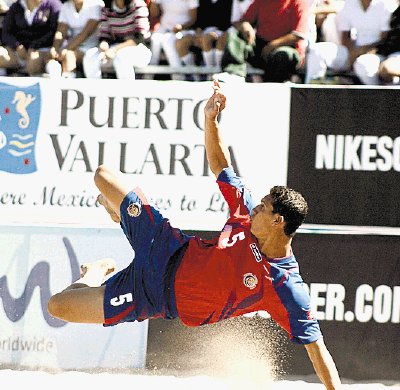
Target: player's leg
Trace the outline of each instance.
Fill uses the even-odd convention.
[[[99,194],[97,198],[97,201],[103,206],[110,216],[113,221],[117,223],[120,223],[120,216],[112,209],[107,200],[102,194]]]
[[[50,314],[65,321],[83,323],[104,323],[104,298],[105,286],[102,285],[107,275],[115,270],[115,262],[111,259],[103,259],[96,262],[88,264],[81,265],[81,278],[59,293],[52,296],[48,303],[48,310]],[[120,219],[120,206],[129,190],[119,182],[117,176],[102,164],[96,171],[94,179],[97,186],[101,193],[98,199],[117,223]]]
[[[64,290],[52,296],[48,303],[48,312],[53,316],[68,322],[87,323],[104,323],[104,296],[105,286],[102,285],[107,275],[115,270],[115,263],[113,259],[102,259],[93,263],[83,264],[81,267],[81,278],[72,284]]]
[[[120,182],[115,174],[109,169],[106,166],[102,165],[97,168],[94,178],[95,183],[99,190],[100,190],[101,194],[98,198],[99,203],[103,205],[110,215],[114,221],[119,222],[120,218],[120,208],[121,204],[125,197],[129,193],[129,189]]]

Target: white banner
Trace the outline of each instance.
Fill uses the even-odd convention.
[[[108,215],[95,205],[97,191],[92,178],[98,165],[103,163],[120,172],[123,180],[132,187],[139,185],[171,221],[174,226],[195,230],[220,230],[226,218],[226,206],[220,195],[213,176],[209,171],[204,149],[203,108],[212,91],[212,82],[205,82],[98,80],[80,79],[59,81],[33,78],[4,78],[0,79],[0,215],[3,223],[39,224],[65,223],[91,226],[112,225]],[[222,85],[229,101],[220,121],[226,143],[230,146],[236,169],[258,201],[274,184],[286,184],[289,124],[290,88],[287,84],[246,83],[241,85]]]
[[[116,261],[119,269],[128,265],[134,254],[123,233],[114,229],[93,229],[34,227],[0,227],[0,362],[4,365],[57,369],[124,368],[141,368],[145,366],[147,342],[148,321],[122,324],[107,328],[101,325],[66,323],[50,316],[47,311],[47,303],[50,295],[60,291],[77,279],[79,275],[79,265],[105,257],[113,257]]]

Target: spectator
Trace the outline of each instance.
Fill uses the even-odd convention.
[[[1,44],[2,27],[4,18],[8,10],[10,5],[12,4],[14,0],[0,0],[0,46],[2,43]],[[7,74],[7,73],[6,69],[2,68],[0,68],[0,76],[3,76]]]
[[[46,67],[50,77],[76,77],[77,64],[81,65],[84,54],[87,50],[98,45],[97,30],[101,15],[101,10],[104,5],[103,0],[68,0],[62,5],[58,21],[58,27],[54,37],[53,44],[49,52],[49,61]]]
[[[24,65],[29,75],[37,75],[43,73],[47,59],[48,51],[52,44],[57,27],[59,12],[62,4],[60,0],[18,0],[11,5],[3,21],[2,42],[4,46],[0,46],[0,68],[15,69],[21,69]]]
[[[1,35],[3,20],[9,8],[14,1],[15,0],[0,0],[0,43],[1,41]]]
[[[274,2],[266,2],[262,0],[254,0],[240,20],[234,23],[237,33],[229,33],[227,44],[222,61],[222,71],[242,77],[246,77],[247,63],[264,70],[263,81],[268,82],[282,82],[290,80],[304,62],[306,44],[304,40],[308,38],[310,28],[309,24],[310,16],[307,0],[278,0]]]
[[[396,85],[400,84],[400,6],[391,14],[390,29],[384,41],[378,45],[376,50],[370,53],[364,55],[364,62],[368,64],[363,80],[365,84],[374,85]]]
[[[381,83],[389,85],[396,85],[400,84],[400,6],[398,6],[391,16],[390,26],[391,28],[384,42],[378,47],[377,54],[380,62],[378,70],[378,77]]]
[[[232,6],[231,19],[231,25],[228,30],[224,34],[224,41],[226,46],[227,39],[230,33],[236,34],[238,32],[234,26],[235,22],[239,21],[253,1],[254,0],[233,0]],[[243,78],[237,78],[236,76],[232,76],[226,72],[221,72],[223,73],[214,74],[212,78],[222,81],[235,80],[242,81],[246,80]],[[258,82],[257,76],[253,76],[253,80],[257,79]],[[218,65],[221,66],[221,64]],[[225,51],[225,46],[224,48]]]
[[[341,37],[341,44],[337,44],[333,42],[318,42],[310,47],[308,51],[305,82],[323,82],[328,69],[332,69],[335,71],[348,71],[353,69],[355,74],[363,84],[367,84],[369,79],[368,75],[370,64],[370,57],[366,54],[374,51],[379,43],[383,40],[389,29],[389,23],[391,12],[391,4],[385,0],[346,0],[344,6],[337,16],[338,29]]]
[[[118,79],[135,79],[135,71],[134,67],[143,67],[148,65],[151,59],[150,40],[149,10],[145,0],[105,0],[105,6],[102,11],[102,16],[99,31],[99,46],[87,50],[83,58],[83,67],[85,76],[89,78],[102,78],[101,66],[105,63],[111,63]]]
[[[199,5],[199,0],[153,0],[150,5],[150,14],[153,18],[160,17],[160,23],[156,31],[152,33],[151,40],[151,46],[152,56],[150,64],[154,65],[159,64],[161,51],[163,51],[169,64],[174,67],[181,67],[181,61],[176,46],[176,40],[189,35],[194,35],[194,31],[192,27],[196,21],[197,17],[197,9]],[[174,74],[171,79],[183,79],[182,75]]]
[[[337,13],[343,8],[344,4],[344,0],[317,0],[315,4],[312,6],[312,10],[315,15],[316,33],[316,42],[332,42],[340,44],[340,37],[338,32],[337,23]]]
[[[195,59],[193,51],[197,51],[201,53],[201,62],[208,67],[220,67],[226,39],[224,33],[231,25],[231,20],[232,0],[200,0],[197,15],[197,20],[195,26],[196,34],[187,36],[177,42],[177,48],[183,64],[187,65],[191,65],[195,64]]]

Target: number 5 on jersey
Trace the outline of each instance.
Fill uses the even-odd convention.
[[[219,243],[219,247],[221,248],[232,247],[238,240],[240,241],[245,239],[245,235],[243,231],[236,234],[235,234],[231,237],[226,237],[221,239]]]

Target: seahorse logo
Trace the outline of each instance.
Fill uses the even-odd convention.
[[[12,102],[15,106],[16,111],[20,114],[22,118],[19,119],[18,123],[19,127],[24,129],[28,127],[30,123],[30,119],[29,115],[27,111],[27,107],[36,99],[31,95],[33,94],[26,94],[22,91],[19,90],[15,92],[14,98]]]
[[[29,174],[37,171],[36,160],[36,141],[41,113],[41,92],[39,83],[24,87],[0,82],[0,170],[1,171],[17,174]]]

